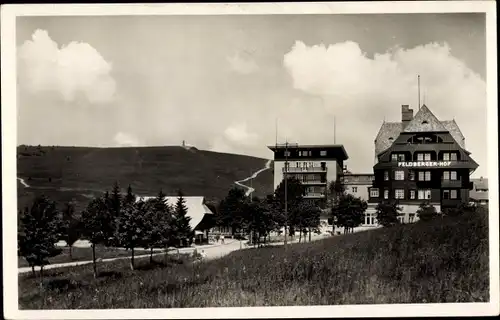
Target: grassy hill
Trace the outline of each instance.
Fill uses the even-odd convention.
[[[286,251],[281,247],[268,247],[236,251],[220,259],[198,264],[169,264],[151,269],[132,272],[128,270],[126,261],[101,265],[103,271],[114,276],[92,280],[92,266],[74,267],[67,271],[47,270],[48,284],[63,284],[54,289],[42,292],[38,288],[38,279],[27,276],[20,277],[20,309],[133,308],[276,306],[305,305],[472,302],[489,302],[488,213],[482,212],[477,214],[442,218],[432,221],[379,229],[325,239],[315,242],[291,245]]]
[[[161,188],[168,195],[175,195],[180,188],[187,195],[202,195],[208,198],[220,199],[225,196],[236,180],[244,179],[265,166],[267,160],[254,157],[197,150],[188,150],[181,147],[146,147],[108,148],[21,146],[18,149],[18,160],[17,174],[19,178],[23,178],[30,188],[26,188],[18,182],[19,204],[22,208],[34,195],[43,193],[55,200],[63,202],[72,200],[79,203],[88,201],[88,199],[110,189],[116,180],[124,190],[130,183],[135,193],[141,195],[155,195]],[[260,178],[253,183],[255,189],[261,193],[272,192],[272,176],[265,179]]]

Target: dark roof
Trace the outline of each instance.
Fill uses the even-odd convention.
[[[416,114],[406,127],[405,126],[404,132],[442,132],[447,131],[443,125],[428,108],[427,106],[423,105]]]
[[[288,146],[288,149],[333,149],[337,151],[340,151],[342,156],[343,160],[347,160],[348,156],[346,151],[343,145],[339,144],[314,145],[312,145],[292,144]],[[279,149],[285,149],[285,147],[283,144],[273,145],[267,147],[274,152],[275,151]]]
[[[446,131],[451,133],[451,135],[461,148],[465,149],[465,139],[455,120],[439,121],[425,104],[417,113],[413,119],[404,130],[402,122],[386,122],[384,121],[375,139],[375,154],[376,156],[387,150],[402,132]],[[421,124],[425,119],[428,123],[426,124]]]

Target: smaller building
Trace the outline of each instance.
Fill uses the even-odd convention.
[[[185,205],[187,209],[187,215],[190,219],[189,223],[192,231],[196,242],[204,242],[208,241],[208,233],[211,228],[215,225],[214,213],[205,205],[205,200],[203,196],[184,196],[185,201]],[[171,206],[175,206],[178,200],[178,197],[172,196],[167,196],[166,199],[167,204]],[[138,200],[141,199],[145,201],[150,199],[157,198],[152,196],[147,196],[143,197],[138,197]]]
[[[473,188],[469,193],[469,198],[470,202],[475,203],[479,205],[488,205],[489,201],[488,192],[488,179],[481,177],[478,179],[471,179],[472,185],[473,183]]]

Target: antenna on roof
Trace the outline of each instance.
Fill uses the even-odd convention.
[[[421,105],[420,102],[420,75],[418,75],[418,109],[420,110]]]
[[[333,116],[334,128],[334,130],[333,135],[334,133],[333,140],[334,144],[336,144],[336,118],[337,117]]]
[[[275,121],[275,132],[276,130],[275,135],[276,135],[275,139],[275,143],[277,147],[278,141],[278,118],[276,118]]]

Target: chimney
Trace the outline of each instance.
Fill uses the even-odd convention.
[[[403,129],[406,128],[406,127],[413,118],[413,109],[411,109],[410,110],[409,105],[402,105],[402,119]]]

